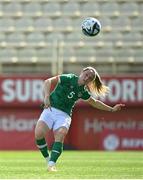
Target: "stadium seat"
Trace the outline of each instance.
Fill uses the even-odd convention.
[[[70,42],[75,42],[75,43],[79,41],[82,41],[84,36],[83,34],[76,31],[75,31],[71,33],[68,33],[65,37],[65,41]]]
[[[76,57],[75,52],[75,50],[73,48],[65,47],[63,49],[63,60],[66,62],[68,62],[71,58]]]
[[[15,29],[14,24],[14,20],[11,18],[4,18],[0,19],[0,32],[13,32]]]
[[[111,32],[114,27],[113,25],[112,27],[112,22],[111,18],[110,18],[107,16],[101,16],[100,19],[101,24],[102,28],[102,32]]]
[[[50,1],[52,2],[43,3],[42,9],[44,16],[48,16],[47,17],[49,16],[54,17],[60,17],[62,14],[60,6],[61,5],[57,2],[56,2]]]
[[[15,47],[23,46],[25,43],[25,35],[23,33],[17,32],[12,33],[8,34],[6,40],[8,44],[8,46],[12,46],[14,47],[17,46]]]
[[[36,19],[35,18],[34,25],[36,31],[51,32],[54,30],[53,26],[52,22],[53,23],[51,19],[45,17],[41,17]]]
[[[72,2],[68,1],[70,2],[63,4],[62,9],[62,13],[64,16],[79,17],[81,13],[80,12],[80,8],[78,3],[76,2],[74,2],[70,1]]]
[[[110,17],[119,16],[120,15],[119,6],[117,2],[110,1],[110,2],[101,3],[100,10],[101,8],[101,14],[103,14],[105,16],[112,16]]]
[[[16,50],[13,48],[0,48],[0,62],[6,62],[10,63],[12,59],[12,58],[16,56]]]
[[[5,33],[0,33],[0,43],[5,42],[6,41],[6,37]]]
[[[22,4],[18,2],[12,1],[8,3],[5,3],[3,7],[4,16],[7,17],[7,16],[10,17],[14,17],[12,16],[17,17],[21,17],[23,15],[22,8]]]
[[[117,18],[112,19],[112,24],[113,30],[124,31],[122,32],[127,32],[131,31],[131,27],[129,18],[126,16],[120,16]]]
[[[80,8],[82,14],[84,17],[88,16],[92,16],[99,17],[101,15],[99,5],[97,2],[93,1],[90,1],[84,4],[83,5],[82,7],[81,5],[81,10]]]
[[[140,14],[142,14],[143,10],[143,1],[139,1],[141,2],[138,2],[138,9]]]
[[[75,1],[81,4],[84,3],[82,4],[89,2],[89,0],[77,0]]]
[[[139,9],[137,3],[138,2],[128,2],[130,1],[123,3],[120,5],[120,11],[122,15],[130,16],[135,17],[133,16],[138,16],[139,14]]]
[[[143,16],[139,16],[139,17],[131,19],[131,26],[133,31],[138,31],[143,32],[143,27],[142,29],[143,25]]]
[[[30,18],[26,18],[25,16],[21,18],[15,20],[15,25],[16,31],[26,32],[30,32],[34,31],[33,20]]]
[[[113,49],[106,47],[102,48],[95,49],[95,56],[98,62],[102,61],[106,62],[107,61],[112,57],[113,57]]]
[[[23,10],[24,16],[29,16],[32,17],[30,16],[34,17],[38,17],[42,16],[42,9],[40,3],[36,2],[31,2],[27,3],[24,3],[23,6]]]
[[[26,48],[23,48],[17,49],[17,54],[18,60],[22,62],[26,62],[30,63],[31,60],[36,57],[36,50],[33,48],[28,48],[30,47]]]
[[[111,67],[107,67],[108,61],[111,62],[121,64],[120,68],[116,69],[116,72],[129,72],[130,70],[127,63],[133,60],[141,62],[142,60],[143,38],[143,1],[139,0],[135,1],[131,0],[110,0],[112,1],[104,0],[42,0],[0,0],[0,63],[8,62],[11,63],[11,59],[18,59],[22,62],[37,62],[39,67],[44,63],[50,63],[56,56],[61,55],[57,58],[62,58],[62,53],[64,57],[63,59],[66,65],[64,70],[72,70],[70,61],[74,64],[72,67],[78,69],[85,64],[98,62],[97,64],[103,73],[106,72],[110,73]],[[87,16],[95,16],[101,23],[102,28],[100,33],[95,37],[90,38],[84,35],[81,30],[81,23]],[[58,47],[61,51],[61,54],[58,54]],[[31,69],[31,72],[36,72],[36,70]],[[123,71],[121,68],[123,64]]]
[[[54,28],[55,30],[61,32],[59,31],[63,32],[67,32],[65,33],[72,32],[73,31],[72,22],[70,18],[66,18],[62,17],[63,18],[58,18],[54,20]]]
[[[54,50],[52,47],[49,47],[45,48],[41,48],[37,50],[36,55],[39,61],[46,61],[44,62],[52,61],[53,60],[53,56]]]
[[[39,32],[33,32],[26,35],[26,42],[27,42],[29,46],[33,46],[37,47],[41,46],[39,47],[44,46],[45,46],[45,37],[43,33]]]
[[[3,15],[3,6],[0,2],[0,17],[4,16]]]
[[[143,41],[143,35],[139,32],[137,31],[133,32],[135,31],[130,31],[132,32],[124,33],[123,37],[122,35],[122,40],[125,42],[133,43],[137,41]]]
[[[78,61],[82,62],[86,62],[90,60],[88,59],[92,56],[93,58],[95,55],[95,50],[91,47],[83,46],[85,47],[81,47],[80,49],[80,47],[75,49],[75,53],[78,60]]]
[[[102,33],[101,38],[100,36],[101,40],[102,40],[106,42],[114,42],[118,40],[119,40],[123,39],[121,38],[125,36],[120,33],[122,32],[114,31],[109,31],[111,32],[106,32]]]
[[[51,32],[53,33],[48,33],[45,35],[45,39],[46,43],[53,43],[51,44],[58,42],[63,41],[65,36],[63,33],[57,32]]]
[[[135,48],[137,49],[134,49],[133,53],[135,60],[135,62],[142,62],[143,60],[143,52],[142,48],[138,49],[140,48]]]
[[[124,48],[117,48],[113,50],[114,55],[116,62],[128,62],[128,59],[131,57],[133,57],[133,50],[128,48],[128,47]]]
[[[72,26],[75,32],[75,34],[76,32],[78,36],[80,32],[81,34],[81,26],[84,19],[85,18],[80,17],[79,18],[75,18],[72,22]]]

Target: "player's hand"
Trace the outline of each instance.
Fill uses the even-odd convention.
[[[48,108],[52,111],[50,102],[49,97],[45,97],[44,100],[44,108]]]
[[[113,107],[112,112],[120,111],[122,108],[123,106],[124,108],[125,104],[117,104]]]

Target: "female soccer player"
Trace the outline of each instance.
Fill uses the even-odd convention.
[[[45,80],[44,85],[44,109],[40,116],[35,129],[35,137],[37,146],[46,160],[47,162],[49,172],[50,171],[56,171],[56,162],[62,152],[64,139],[70,127],[71,121],[72,110],[77,100],[81,98],[94,107],[101,110],[109,111],[114,112],[119,110],[125,105],[121,104],[117,104],[113,107],[111,107],[98,100],[95,99],[93,95],[99,96],[107,93],[109,88],[103,84],[99,75],[96,70],[92,67],[87,67],[83,69],[79,76],[72,74],[64,74],[54,77]],[[51,130],[53,130],[55,142],[53,144],[50,156],[49,155],[47,144],[45,138],[47,132]],[[55,86],[54,90],[51,93],[50,90],[53,85]]]

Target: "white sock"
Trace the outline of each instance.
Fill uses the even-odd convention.
[[[48,164],[50,166],[52,166],[56,164],[54,161],[49,161]]]

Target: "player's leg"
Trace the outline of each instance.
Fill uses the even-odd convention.
[[[58,110],[56,110],[56,116],[54,117],[55,121],[54,126],[53,124],[53,129],[55,141],[52,147],[49,163],[48,162],[49,167],[55,167],[56,163],[62,152],[63,148],[63,144],[65,137],[68,132],[71,122],[71,117],[69,115],[62,111]]]
[[[51,118],[52,120],[51,115],[52,112],[48,109],[44,109],[36,125],[35,130],[35,138],[36,144],[39,149],[41,152],[43,156],[43,157],[47,159],[47,163],[49,159],[49,156],[47,143],[45,137],[46,137],[46,133],[50,130],[53,124],[53,120],[52,122]]]
[[[47,159],[48,161],[49,157],[48,148],[47,143],[45,139],[47,131],[49,131],[49,129],[47,125],[46,126],[45,122],[41,121],[38,121],[36,126],[35,129],[35,138],[36,144],[41,153],[42,153],[43,157]]]
[[[63,144],[65,137],[68,132],[68,129],[65,127],[60,127],[60,128],[54,131],[54,135],[55,141],[52,147],[50,158],[48,165],[49,166],[48,169],[50,171],[56,171],[56,166],[55,168],[56,162],[61,154],[63,150]]]

